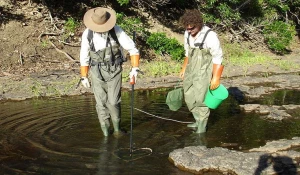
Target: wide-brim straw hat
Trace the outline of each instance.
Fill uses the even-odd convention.
[[[84,16],[83,21],[86,27],[93,31],[98,32],[106,32],[113,28],[115,26],[116,22],[116,13],[114,10],[106,8],[98,7],[96,8],[94,8],[87,11]]]

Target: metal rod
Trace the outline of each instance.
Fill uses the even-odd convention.
[[[131,97],[131,121],[130,136],[130,158],[132,155],[132,138],[133,132],[132,134],[133,130],[133,111],[134,107],[133,109],[134,97],[134,84],[132,84]]]
[[[132,138],[133,136],[132,137],[133,133],[133,112],[134,106],[133,108],[134,100],[134,82],[133,84],[132,82],[131,95],[131,120],[130,135],[130,158],[132,155]],[[135,31],[133,31],[133,40],[135,43],[135,35],[136,35]],[[133,79],[133,82],[135,81],[135,76]]]

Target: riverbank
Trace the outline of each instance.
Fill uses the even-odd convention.
[[[50,69],[41,71],[37,71],[27,74],[16,73],[12,74],[4,72],[1,72],[0,77],[0,100],[23,100],[32,98],[47,97],[53,97],[58,98],[62,96],[66,96],[79,95],[88,93],[92,93],[91,89],[84,88],[79,82],[79,67],[76,69],[70,65],[65,65],[67,69]],[[279,87],[280,89],[287,88],[295,89],[299,88],[297,82],[300,82],[297,78],[299,78],[300,68],[300,60],[298,56],[300,53],[296,52],[288,57],[282,57],[281,60],[285,60],[294,66],[287,70],[283,69],[280,65],[264,65],[258,64],[247,67],[247,72],[244,68],[246,67],[228,64],[226,65],[222,76],[221,81],[227,88],[234,87],[238,87],[247,94],[251,94],[248,89],[244,87],[248,84],[261,84],[262,87],[264,83],[282,83]],[[166,87],[172,87],[179,84],[177,83],[182,81],[177,75],[169,75],[171,76],[157,77],[155,78],[151,77],[139,76],[134,89],[152,89]],[[131,85],[127,82],[123,82],[123,90],[131,90]],[[262,95],[257,92],[256,96]],[[124,72],[123,77],[126,76]],[[124,70],[125,73],[126,68]]]

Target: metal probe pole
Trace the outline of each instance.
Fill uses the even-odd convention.
[[[132,140],[133,124],[133,112],[134,106],[133,108],[134,100],[134,90],[135,78],[134,75],[130,81],[131,87],[131,121],[130,136],[130,158],[132,155]],[[136,35],[135,31],[133,31],[133,40],[135,43],[135,35]]]

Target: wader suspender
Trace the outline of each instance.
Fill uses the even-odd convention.
[[[110,29],[112,30],[109,30],[106,41],[106,48],[107,48],[109,43],[111,51],[112,55],[113,54],[112,47],[109,36],[111,36],[114,41],[116,42],[119,47],[120,47],[120,44],[118,39],[114,28]],[[93,31],[89,29],[88,28],[88,33],[87,38],[90,46],[90,50],[94,52],[95,52],[95,49],[93,41]],[[124,60],[126,59],[122,57],[122,59],[112,60],[110,60],[110,64],[111,66],[113,62],[115,66],[118,65],[119,65],[123,62],[127,61],[128,60]],[[108,66],[108,71],[110,71],[110,67],[107,65],[105,66]]]
[[[93,31],[89,29],[88,30],[88,34],[87,38],[89,42],[91,51],[95,51],[95,49],[94,44],[92,39],[93,37]],[[108,36],[110,35],[116,42],[120,47],[120,44],[116,35],[114,28],[113,27],[110,31],[109,29],[109,34]],[[107,47],[109,40],[109,36],[108,38],[107,36],[107,40],[106,47]]]
[[[205,34],[203,39],[201,43],[196,43],[194,44],[195,46],[201,48],[199,49],[203,49],[204,42],[209,32],[213,30],[209,29]],[[190,47],[189,36],[190,38],[190,32],[188,35],[187,42]]]

